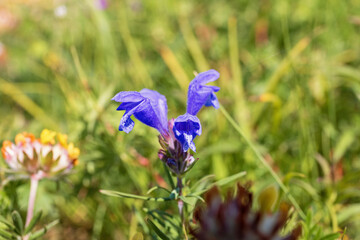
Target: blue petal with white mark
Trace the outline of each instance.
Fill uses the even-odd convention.
[[[173,131],[177,140],[182,144],[183,151],[186,152],[189,148],[193,150],[193,151],[197,151],[195,145],[193,141],[196,136],[201,135],[201,125],[199,119],[195,116],[187,113],[183,115],[182,115],[175,119],[174,124]]]

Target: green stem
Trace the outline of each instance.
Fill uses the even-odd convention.
[[[288,189],[283,183],[280,178],[266,161],[249,138],[244,134],[242,130],[221,104],[220,111],[223,113],[226,118],[235,129],[241,136],[245,141],[246,143],[251,149],[255,154],[256,156],[264,166],[266,169],[272,176],[278,184],[295,208],[302,219],[305,219],[306,217],[304,213],[295,199],[291,194]]]

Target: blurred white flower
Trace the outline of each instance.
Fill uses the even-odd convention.
[[[56,7],[54,11],[54,15],[59,18],[64,18],[67,14],[67,7],[65,5],[61,5],[57,7]]]

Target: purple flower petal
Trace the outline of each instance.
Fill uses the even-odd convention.
[[[201,135],[201,125],[199,119],[195,116],[187,113],[185,114],[180,116],[176,119],[175,120],[174,124],[173,131],[177,140],[182,144],[183,150],[185,153],[189,148],[196,152],[196,148],[195,145],[193,141],[194,139],[197,135]]]
[[[162,95],[155,91],[146,89],[144,89],[139,92],[129,91],[119,92],[112,100],[118,102],[122,102],[116,110],[125,110],[125,113],[120,121],[119,130],[128,133],[133,129],[135,123],[133,121],[130,117],[133,115],[140,121],[145,124],[158,130],[161,134],[165,134],[168,130],[167,129],[167,107],[166,98]]]
[[[197,75],[194,80],[190,83],[188,91],[187,109],[187,113],[192,115],[196,115],[203,106],[212,106],[215,108],[219,108],[219,103],[217,98],[214,92],[218,92],[221,88],[214,86],[208,86],[204,84],[217,80],[220,76],[218,72],[214,70],[208,70],[210,71],[203,72]]]
[[[117,102],[139,102],[143,100],[144,98],[139,92],[133,91],[123,91],[118,93],[111,99]]]
[[[141,110],[143,106],[146,105],[145,100],[142,101],[136,104],[132,104],[135,106],[132,108],[128,108],[125,113],[121,119],[119,127],[119,131],[123,131],[127,133],[129,133],[133,128],[135,124],[133,120],[131,119],[131,115],[135,114],[140,108]]]
[[[168,125],[167,114],[168,111],[167,106],[167,102],[166,97],[160,94],[156,91],[147,89],[142,89],[140,92],[141,95],[149,99],[152,107],[156,113],[157,117],[158,117],[162,127],[166,130],[168,129]]]
[[[140,103],[138,102],[124,102],[122,103],[121,103],[117,109],[118,111],[121,110],[129,110],[135,107]]]

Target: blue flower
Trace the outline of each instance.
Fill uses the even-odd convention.
[[[217,80],[220,76],[218,72],[214,70],[211,70],[198,74],[190,83],[188,91],[187,108],[187,113],[192,115],[196,115],[203,106],[213,106],[215,109],[219,108],[219,103],[217,98],[214,92],[218,92],[221,88],[214,86],[208,86],[204,84]]]
[[[155,91],[147,89],[144,89],[139,92],[132,91],[128,91],[120,92],[111,99],[117,102],[122,102],[120,106],[116,110],[125,110],[125,113],[120,121],[119,130],[128,133],[133,129],[135,122],[130,118],[132,114],[137,119],[143,123],[158,130],[162,135],[168,131],[167,122],[167,107],[166,98],[162,95]]]
[[[119,92],[112,100],[121,103],[117,110],[125,110],[125,113],[120,121],[119,130],[128,133],[133,129],[135,123],[131,118],[132,114],[137,119],[143,123],[158,130],[165,139],[170,139],[173,133],[176,137],[172,140],[180,142],[183,152],[187,152],[189,148],[195,151],[196,149],[193,141],[196,136],[201,135],[201,125],[199,119],[195,116],[203,106],[212,106],[215,108],[219,108],[219,103],[215,93],[219,91],[220,87],[204,85],[207,83],[214,81],[219,78],[219,73],[213,69],[205,72],[198,74],[190,84],[188,90],[187,113],[178,117],[171,126],[169,131],[167,116],[167,107],[166,98],[155,90],[144,89],[139,92],[131,91],[127,91]]]
[[[197,75],[194,80],[190,83],[188,91],[187,108],[187,113],[178,117],[174,123],[173,131],[177,140],[181,143],[183,147],[183,151],[187,151],[189,148],[196,152],[195,144],[192,142],[197,135],[201,135],[201,125],[199,119],[195,116],[203,106],[212,106],[217,109],[219,107],[219,103],[217,98],[214,92],[218,92],[221,88],[214,86],[208,86],[204,84],[217,80],[219,77],[219,73],[213,69],[208,71],[204,72]]]

